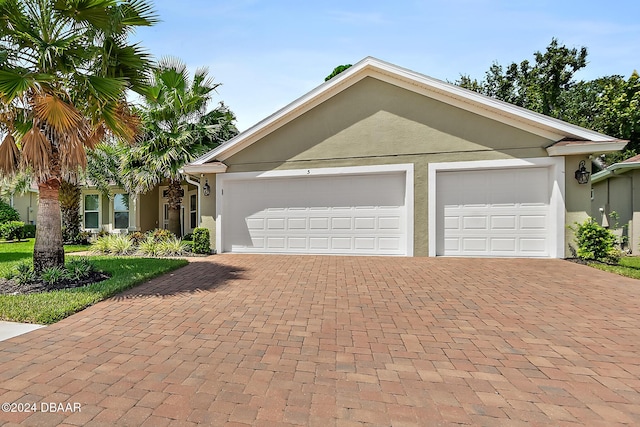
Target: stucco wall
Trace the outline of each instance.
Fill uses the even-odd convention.
[[[158,186],[152,190],[139,196],[139,204],[138,208],[139,214],[139,219],[138,226],[140,231],[144,232],[158,228],[159,218]]]
[[[204,185],[207,181],[211,189],[211,194],[208,196],[201,196],[201,209],[200,226],[203,227],[208,228],[210,232],[210,244],[212,249],[216,249],[216,214],[215,216],[216,208],[216,179],[214,174],[208,174],[201,178],[201,185]]]
[[[38,208],[38,194],[34,192],[29,191],[23,195],[14,195],[12,202],[13,206],[18,212],[20,216],[20,220],[27,224],[34,224],[36,223]]]
[[[247,148],[225,160],[229,173],[252,171],[410,163],[414,163],[414,255],[428,256],[428,163],[439,162],[547,157],[545,149],[552,141],[510,126],[503,124],[369,77],[347,89]],[[215,218],[210,216],[202,219],[202,225],[210,229],[215,243]],[[212,193],[210,206],[215,206],[213,186]],[[209,210],[203,206],[203,212],[214,212]]]
[[[575,178],[575,172],[579,167],[580,161],[584,160],[588,170],[590,170],[590,162],[587,156],[567,156],[565,159],[565,223],[568,225],[565,228],[565,255],[568,257],[576,257],[576,251],[575,234],[570,228],[576,223],[582,223],[591,215],[592,205],[590,197],[592,187],[588,184],[579,184]]]
[[[639,252],[638,247],[640,243],[640,227],[634,227],[633,223],[640,224],[640,189],[638,184],[640,177],[640,171],[636,170],[632,170],[618,175],[613,175],[608,178],[593,185],[593,193],[594,197],[591,203],[591,215],[601,224],[603,224],[603,215],[599,212],[599,208],[603,208],[607,216],[607,223],[611,228],[615,227],[615,223],[614,219],[610,217],[610,213],[614,211],[618,214],[619,218],[618,222],[619,230],[613,230],[617,234],[624,234],[629,237],[628,249],[631,249],[631,253],[636,254]],[[622,230],[622,226],[627,226],[627,230]]]

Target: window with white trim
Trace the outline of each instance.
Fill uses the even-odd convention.
[[[99,227],[100,198],[100,194],[86,194],[84,197],[84,229],[98,229]]]
[[[196,195],[194,194],[190,196],[190,228],[192,229],[196,228],[197,218],[197,204]]]
[[[129,200],[129,194],[115,194],[114,199],[113,205],[114,213],[114,229],[129,229],[130,205]]]

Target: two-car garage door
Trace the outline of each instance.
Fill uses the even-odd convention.
[[[222,245],[225,252],[299,253],[400,255],[408,255],[408,241],[406,172],[353,174],[270,177],[225,180],[222,191],[223,205]]]

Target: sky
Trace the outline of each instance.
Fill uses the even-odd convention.
[[[133,38],[157,58],[168,56],[182,59],[192,72],[201,67],[207,67],[214,81],[221,84],[211,106],[223,101],[236,115],[238,129],[245,130],[321,84],[337,65],[356,63],[368,55],[441,80],[453,82],[463,73],[482,80],[486,70],[495,62],[504,65],[533,59],[533,52],[544,51],[554,37],[569,48],[588,47],[588,65],[575,76],[580,81],[616,74],[627,77],[640,66],[640,1],[636,0],[552,0],[340,0],[308,1],[304,0],[154,0],[153,4],[161,22],[152,27],[138,30]]]

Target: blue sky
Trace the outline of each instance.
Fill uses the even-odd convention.
[[[554,36],[569,47],[587,47],[589,65],[576,77],[586,80],[613,74],[628,76],[635,69],[640,69],[640,1],[510,0],[401,0],[389,1],[367,0],[318,1],[292,0],[155,0],[154,5],[162,22],[153,27],[138,31],[134,37],[156,57],[173,56],[180,58],[193,70],[206,65],[216,82],[222,83],[215,101],[224,101],[237,116],[239,129],[244,130],[315,87],[338,65],[357,62],[368,55],[443,80],[454,81],[463,73],[480,79],[494,61],[504,65],[532,58],[535,51],[543,51]]]

